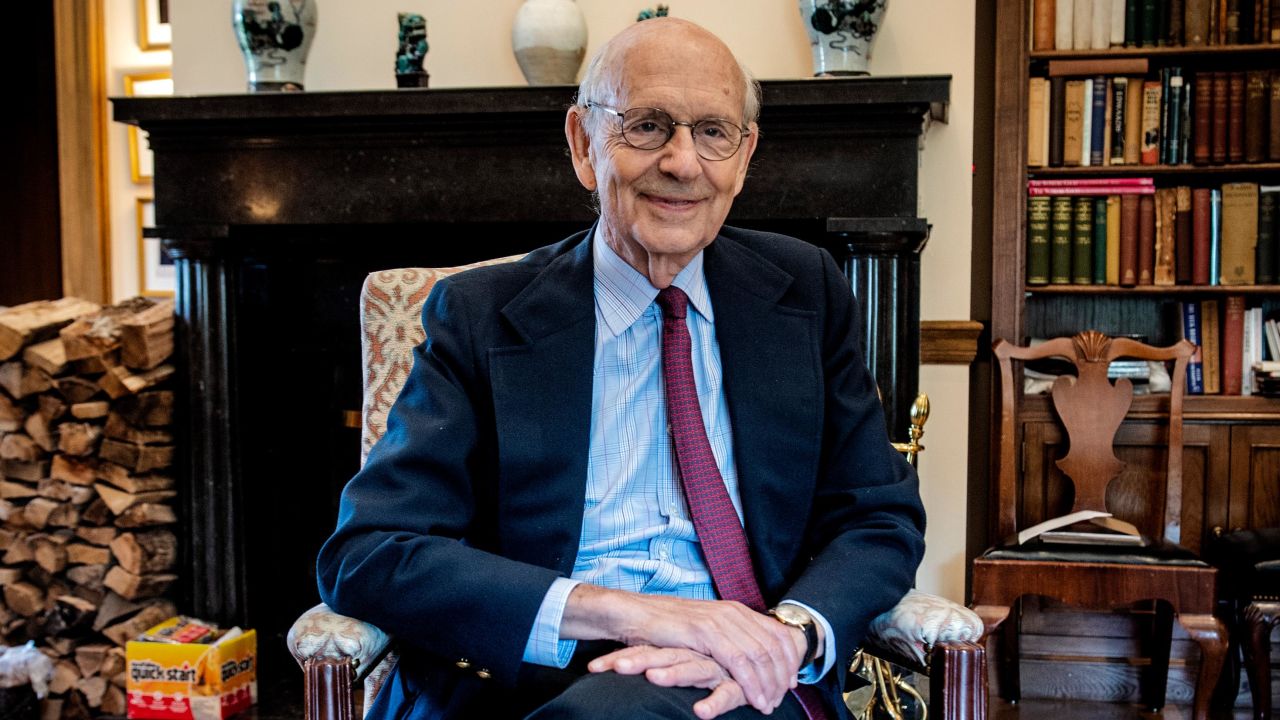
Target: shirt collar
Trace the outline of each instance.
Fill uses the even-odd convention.
[[[597,224],[592,243],[596,305],[610,333],[616,337],[629,328],[653,302],[659,292],[647,278],[628,264],[604,241],[599,222]],[[693,259],[674,279],[672,284],[686,293],[694,310],[713,323],[714,319],[703,267],[704,253],[700,250]]]

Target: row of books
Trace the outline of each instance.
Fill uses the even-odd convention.
[[[1280,283],[1280,230],[1277,226],[1280,186],[1262,186],[1252,183],[1228,183],[1216,188],[1182,186],[1157,189],[1151,177],[1089,180],[1032,180],[1028,182],[1027,285],[1062,284],[1135,286],[1140,285],[1248,285]]]
[[[1271,369],[1280,369],[1280,327],[1274,318],[1264,319],[1262,307],[1247,308],[1244,296],[1227,296],[1220,302],[1216,299],[1182,302],[1180,306],[1182,325],[1182,337],[1197,345],[1197,351],[1187,366],[1186,386],[1188,394],[1212,394],[1235,395],[1272,394],[1280,389],[1270,378]]]
[[[1033,17],[1032,49],[1036,51],[1057,50],[1098,50],[1118,46],[1135,47],[1226,45],[1268,43],[1280,43],[1280,7],[1271,0],[1033,0]]]
[[[1156,80],[1138,76],[1034,77],[1029,80],[1027,164],[1032,167],[1209,164],[1280,161],[1280,71],[1199,72],[1187,77],[1179,67],[1162,68]]]

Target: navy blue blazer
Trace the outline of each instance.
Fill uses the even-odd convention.
[[[521,658],[538,608],[553,579],[571,574],[579,542],[587,472],[595,331],[591,230],[535,251],[519,262],[469,271],[438,282],[423,309],[428,341],[415,350],[414,367],[388,417],[386,434],[343,492],[337,529],[318,555],[320,597],[335,611],[373,623],[397,638],[403,653],[391,703],[413,704],[413,717],[482,717],[519,694],[530,673]],[[705,251],[705,276],[714,305],[747,536],[765,601],[793,598],[818,609],[831,623],[843,664],[852,657],[873,617],[893,606],[910,587],[923,552],[924,517],[915,473],[889,443],[875,388],[859,347],[857,308],[847,280],[827,252],[794,238],[727,227]],[[833,671],[823,683],[836,707],[845,674]],[[406,717],[406,708],[385,707],[393,716]],[[486,668],[492,679],[477,679],[475,669]]]

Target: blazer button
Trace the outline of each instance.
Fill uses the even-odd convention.
[[[487,669],[482,668],[476,671],[476,676],[483,680],[487,680],[492,677],[491,672]]]
[[[456,661],[455,664],[459,669],[467,669],[472,665],[467,659],[463,658]]]

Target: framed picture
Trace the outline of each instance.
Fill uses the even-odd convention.
[[[153,157],[146,134],[137,127],[130,124],[127,129],[131,180],[137,184],[150,184],[153,176]],[[174,87],[171,72],[167,70],[124,75],[124,96],[169,96],[173,94]]]
[[[146,296],[172,297],[176,287],[176,274],[173,259],[162,247],[160,239],[144,237],[144,228],[155,226],[154,200],[150,198],[136,198],[137,237],[137,251],[139,266],[139,294]]]
[[[137,0],[138,26],[138,40],[140,48],[145,51],[169,49],[171,44],[171,28],[169,20],[169,0]]]

